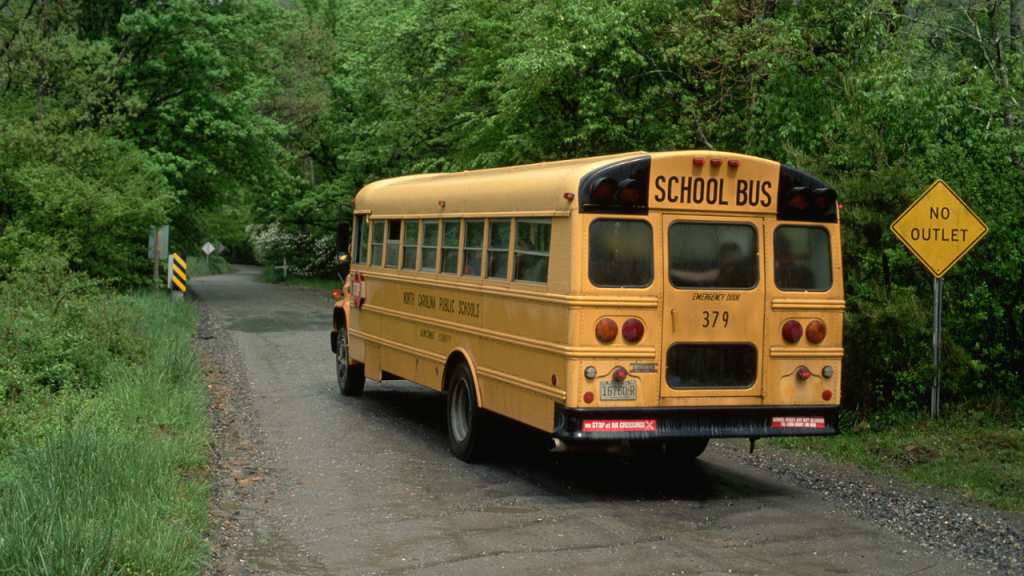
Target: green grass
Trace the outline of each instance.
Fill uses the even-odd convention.
[[[956,496],[1017,512],[1024,512],[1024,410],[999,400],[944,408],[946,412],[939,420],[932,420],[927,413],[895,411],[875,417],[871,421],[854,419],[849,413],[844,418],[848,424],[838,437],[777,439],[772,442],[788,447],[815,452],[833,461],[857,465],[870,471],[926,486],[946,489]]]
[[[210,440],[206,416],[206,389],[189,340],[197,318],[191,304],[143,294],[131,299],[147,347],[141,362],[113,362],[105,369],[103,387],[94,390],[26,391],[16,403],[25,410],[8,409],[0,413],[11,426],[6,426],[6,452],[0,456],[0,561],[4,574],[33,575],[147,574],[198,575],[209,550],[202,536],[206,530],[209,487],[201,478]]]
[[[281,271],[272,267],[264,267],[257,279],[262,282],[274,283],[318,289],[332,290],[337,288],[341,289],[344,283],[338,278],[330,279],[308,278],[302,278],[291,275],[284,279]]]
[[[231,271],[231,265],[222,257],[213,253],[209,259],[208,263],[205,255],[199,256],[187,256],[186,262],[187,266],[187,276],[191,278],[219,274],[226,273]]]

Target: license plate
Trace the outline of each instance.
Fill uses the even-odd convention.
[[[616,381],[612,380],[610,381],[600,381],[600,400],[605,401],[635,401],[637,398],[637,380],[632,380]]]

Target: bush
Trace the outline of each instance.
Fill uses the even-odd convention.
[[[18,395],[30,389],[44,388],[54,393],[67,389],[99,388],[113,360],[137,361],[144,353],[143,344],[137,336],[139,319],[132,309],[131,301],[104,290],[102,282],[90,279],[83,273],[70,270],[66,258],[50,253],[37,254],[30,251],[22,255],[20,267],[7,271],[6,281],[0,282],[0,333],[7,344],[0,349],[0,399],[16,399]]]
[[[285,231],[278,223],[265,226],[252,226],[249,231],[251,244],[257,262],[265,266],[272,266],[282,262],[286,257],[288,262],[288,274],[308,278],[326,278],[333,277],[333,255],[335,240],[332,236],[316,236],[304,233]]]

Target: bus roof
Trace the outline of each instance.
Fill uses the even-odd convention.
[[[567,216],[576,203],[564,198],[565,192],[576,194],[580,178],[591,171],[615,161],[643,156],[645,151],[622,154],[455,173],[436,173],[406,176],[376,181],[361,189],[355,199],[355,214],[370,214],[374,217],[442,217],[446,215],[516,215],[521,217],[538,216]]]
[[[377,181],[366,186],[356,195],[354,214],[369,214],[373,218],[437,218],[447,216],[456,217],[537,217],[568,216],[578,202],[564,198],[566,193],[579,194],[579,181],[590,172],[622,160],[647,156],[654,160],[689,163],[689,158],[719,156],[743,160],[747,174],[776,181],[779,176],[780,164],[770,160],[733,153],[705,151],[676,151],[649,153],[640,151],[613,155],[455,173],[436,173],[405,176]]]

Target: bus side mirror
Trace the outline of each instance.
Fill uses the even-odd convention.
[[[344,280],[349,273],[351,265],[351,260],[350,256],[347,252],[350,236],[350,225],[346,222],[339,222],[336,233],[335,262],[338,274]]]

